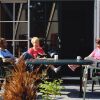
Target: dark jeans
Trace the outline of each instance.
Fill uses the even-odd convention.
[[[41,65],[38,65],[26,64],[26,71],[32,72],[33,71],[38,67]],[[33,55],[28,54],[30,53],[24,52],[23,55],[22,55],[25,61],[32,59],[35,59],[31,56]],[[45,69],[43,68],[47,66],[43,66],[40,68],[40,72],[42,69]]]
[[[28,54],[30,53],[24,52],[22,55],[25,61],[32,59],[35,59],[31,56],[33,55]],[[35,67],[31,64],[26,64],[26,71],[32,72],[34,68]]]

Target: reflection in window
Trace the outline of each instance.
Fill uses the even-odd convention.
[[[36,36],[41,37],[47,39],[47,41],[51,42],[51,33],[58,33],[58,16],[57,5],[58,7],[57,3],[58,4],[57,2],[49,1],[33,1],[31,0],[31,4],[30,15],[30,21],[31,19],[30,27],[31,37]]]
[[[1,9],[1,15],[2,15],[0,20],[3,21],[12,21],[13,19],[13,5],[9,3],[8,4],[2,3],[1,6],[2,11]]]

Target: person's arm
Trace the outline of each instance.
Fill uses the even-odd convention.
[[[37,58],[46,58],[47,56],[47,55],[41,47],[40,46],[38,53]]]
[[[6,56],[3,58],[3,62],[9,62],[13,64],[14,64],[16,60],[14,56],[13,57],[13,53],[12,55],[11,52],[6,49]]]
[[[2,56],[2,51],[0,49],[0,58],[4,58],[3,54]]]
[[[94,54],[95,56],[96,49],[94,49],[88,56],[83,59],[88,60],[93,60],[94,58]]]
[[[44,52],[43,48],[40,47],[39,52],[38,54],[42,55],[46,55],[45,50]]]
[[[33,49],[31,48],[30,47],[27,51],[27,53],[28,53],[34,57],[33,53]]]
[[[90,54],[88,57],[94,57],[95,53],[96,53],[96,49],[94,49]]]
[[[27,52],[35,58],[43,58],[45,56],[43,55],[47,55],[46,54],[42,48],[40,47],[37,51],[37,52],[36,54],[33,48],[28,49],[28,51]]]

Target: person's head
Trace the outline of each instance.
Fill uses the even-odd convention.
[[[96,39],[97,48],[98,47],[100,47],[100,38]]]
[[[35,47],[39,47],[40,46],[40,42],[38,37],[33,37],[31,40],[32,45]]]
[[[0,48],[2,49],[6,49],[7,47],[7,43],[5,38],[0,38]]]

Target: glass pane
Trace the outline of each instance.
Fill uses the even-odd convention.
[[[55,24],[51,24],[52,22],[56,22],[58,23],[58,14],[57,7],[57,3],[52,1],[33,1],[31,0],[30,6],[31,4],[30,15],[30,21],[31,19],[30,26],[30,31],[31,37],[34,36],[45,37],[46,35],[46,31],[48,27],[49,27],[49,30],[51,30],[47,32],[51,32],[52,27],[53,25],[56,31],[57,30],[56,32],[54,31],[54,33],[56,33],[58,32],[58,24],[56,24],[57,26],[55,27]],[[52,10],[54,6],[54,11],[52,14]],[[54,29],[53,28],[52,32],[54,30]],[[50,25],[50,28],[49,26]]]
[[[43,22],[36,21],[34,22],[29,23],[32,25],[30,25],[31,37],[36,36],[41,37],[45,37],[45,23]]]
[[[28,17],[27,10],[28,12],[28,7],[26,3],[24,4],[19,3],[15,3],[15,12],[14,9],[14,4],[12,3],[3,3],[0,5],[1,7],[1,16],[0,21],[27,21],[27,15]]]
[[[41,2],[37,1],[39,2],[33,1],[29,4],[31,5],[30,14],[31,17],[29,18],[32,18],[32,21],[41,20],[45,20],[45,2]]]
[[[15,56],[18,57],[24,52],[27,51],[27,47],[28,43],[24,41],[16,41],[15,44]]]
[[[28,35],[27,30],[27,23],[20,23],[22,22],[18,23],[18,27],[16,27],[17,25],[14,27],[14,32],[13,29],[13,23],[11,22],[8,22],[4,23],[0,23],[1,29],[1,36],[7,38],[5,39],[12,40],[13,39],[13,35],[15,40],[18,39],[26,40],[27,38],[27,33]]]
[[[0,23],[1,29],[1,36],[6,38],[7,39],[12,39],[13,37],[13,23],[9,23],[8,22],[4,23]]]
[[[36,20],[40,21],[44,21],[42,20],[46,21],[58,21],[57,13],[56,6],[57,8],[57,3],[50,1],[31,1],[30,5],[31,5],[30,13],[31,11],[30,15],[32,19],[32,21],[36,21]],[[54,6],[54,11],[52,14],[53,9],[52,11],[53,8]],[[52,15],[52,19],[50,20],[50,18]]]
[[[7,48],[13,55],[13,42],[11,41],[7,41]]]
[[[11,3],[5,4],[7,3],[2,3],[1,6],[1,19],[0,20],[3,21],[12,21],[13,19],[13,5]]]
[[[27,51],[27,47],[28,43],[27,41],[16,41],[15,40],[14,45],[13,47],[13,42],[12,41],[8,41],[7,39],[8,46],[7,44],[7,48],[13,55],[13,49],[15,45],[15,51],[14,49],[15,55],[14,53],[15,57],[19,57],[22,53]]]
[[[22,4],[16,3],[15,6],[15,20],[18,21],[27,21],[27,17],[28,19],[27,15],[28,16],[27,10],[28,12],[28,5],[26,4]]]
[[[15,41],[17,39],[22,40],[26,40],[27,38],[28,31],[28,27],[27,23],[20,23],[22,22],[18,23],[18,26],[19,27],[15,28],[15,34],[16,32],[15,37]]]
[[[45,20],[48,21],[58,21],[58,16],[57,12],[58,14],[57,9],[57,3],[55,2],[49,1],[48,3],[46,0],[45,4],[44,9],[45,14],[44,12],[45,16]]]
[[[50,21],[53,21],[58,22],[58,14],[57,3],[56,3],[54,12],[53,13],[52,20],[48,20]]]

